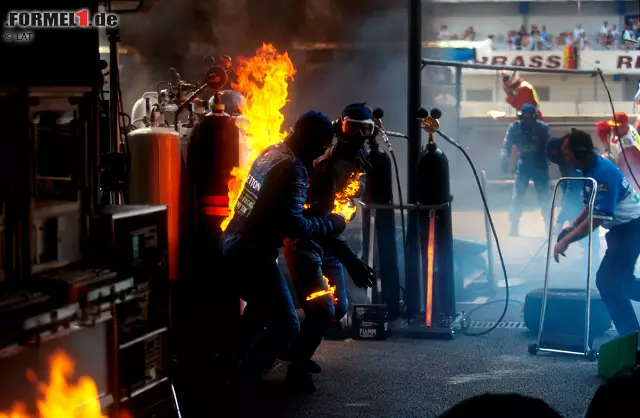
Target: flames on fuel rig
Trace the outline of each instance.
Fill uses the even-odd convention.
[[[284,140],[288,132],[281,130],[285,119],[282,110],[288,102],[288,88],[296,73],[294,66],[287,52],[280,53],[272,44],[264,43],[252,58],[240,58],[237,70],[238,80],[232,87],[245,97],[241,110],[242,115],[247,119],[245,146],[248,152],[248,157],[243,165],[233,168],[229,182],[229,215],[220,225],[224,231],[233,217],[236,204],[244,186],[252,164],[260,153],[268,147]],[[345,187],[336,194],[333,212],[342,215],[349,221],[353,219],[356,209],[353,198],[359,196],[361,173],[352,175]]]
[[[74,373],[75,366],[73,361],[65,352],[59,351],[50,356],[49,382],[39,381],[34,371],[27,370],[27,378],[36,385],[40,396],[35,402],[37,413],[29,412],[25,402],[16,401],[9,411],[0,411],[0,418],[108,418],[102,411],[99,396],[98,388],[94,380],[88,377],[80,377],[76,384],[70,380]],[[127,417],[126,412],[120,417]]]

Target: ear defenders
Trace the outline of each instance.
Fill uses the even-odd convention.
[[[576,160],[581,161],[585,160],[589,154],[589,150],[583,147],[579,147],[577,148],[572,150],[573,155]]]
[[[572,146],[571,150],[573,155],[576,160],[581,161],[585,160],[588,156],[590,152],[591,151],[584,147],[579,147],[573,148]],[[572,132],[575,131],[575,128],[572,128]]]

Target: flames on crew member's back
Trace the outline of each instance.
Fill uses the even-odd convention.
[[[233,216],[236,203],[242,191],[251,167],[258,155],[266,148],[281,141],[286,137],[286,133],[280,130],[284,121],[284,116],[281,112],[287,102],[289,81],[293,79],[295,70],[291,60],[286,52],[280,54],[272,44],[263,44],[254,57],[247,59],[241,59],[240,64],[237,70],[238,82],[232,86],[246,98],[240,111],[247,120],[245,145],[248,149],[249,153],[246,163],[241,166],[233,168],[229,185],[229,203],[230,215],[221,223],[221,229],[225,230]]]
[[[341,190],[336,193],[334,201],[334,209],[332,213],[338,214],[344,217],[349,223],[354,217],[357,209],[356,205],[353,201],[353,199],[359,196],[361,187],[360,180],[363,174],[361,171],[356,173],[352,174],[346,186]]]

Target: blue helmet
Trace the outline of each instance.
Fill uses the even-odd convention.
[[[364,103],[356,103],[346,106],[341,115],[339,121],[339,125],[336,130],[340,136],[347,137],[353,137],[368,138],[372,136],[375,129],[375,125],[373,121],[371,109]]]
[[[294,129],[294,135],[298,136],[301,140],[322,144],[322,146],[327,146],[332,139],[334,133],[332,124],[328,117],[318,111],[310,110],[302,115],[296,122]]]
[[[526,104],[521,108],[520,112],[523,118],[535,118],[537,114],[537,110],[535,106],[531,104]]]

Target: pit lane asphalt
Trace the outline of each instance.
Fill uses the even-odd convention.
[[[417,418],[436,417],[446,409],[469,397],[489,392],[496,393],[514,392],[543,399],[567,418],[582,418],[600,381],[597,377],[597,364],[580,358],[541,353],[536,356],[527,355],[527,346],[531,339],[524,331],[499,329],[484,337],[473,338],[461,336],[452,341],[398,339],[393,337],[385,341],[324,341],[315,358],[324,370],[315,379],[318,390],[312,395],[290,399],[275,399],[274,411],[285,417],[324,417],[328,418],[387,417]],[[284,373],[284,366],[275,370],[269,378],[273,380],[274,394]]]
[[[594,393],[601,382],[597,375],[597,362],[592,363],[579,357],[541,353],[530,357],[526,346],[536,338],[523,328],[499,329],[483,337],[459,336],[452,341],[402,339],[394,336],[385,341],[324,341],[314,357],[324,370],[315,379],[318,390],[314,395],[288,399],[281,388],[286,365],[277,366],[269,377],[274,403],[269,409],[283,417],[324,417],[328,418],[383,417],[415,418],[436,417],[446,409],[465,399],[478,394],[514,392],[543,399],[566,418],[582,418]],[[516,274],[528,261],[545,240],[543,226],[538,210],[528,210],[523,217],[520,237],[508,237],[508,221],[506,211],[496,211],[494,217],[510,277]],[[575,272],[580,266],[573,261],[581,255],[582,249],[575,245],[567,253],[568,257],[559,265],[553,264],[550,269],[551,287],[585,288],[586,266],[582,266],[585,272]],[[527,291],[542,287],[544,276],[545,248],[519,277],[524,279],[522,284],[512,288],[512,299],[523,302]],[[462,238],[480,240],[484,237],[482,212],[454,213],[454,235]],[[497,303],[475,312],[472,321],[496,321],[503,306]],[[504,321],[522,321],[522,306],[514,302]],[[596,341],[596,347],[612,335]],[[476,305],[466,304],[467,311]],[[497,261],[496,274],[501,275]],[[496,300],[504,297],[498,293]]]

